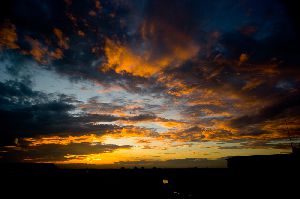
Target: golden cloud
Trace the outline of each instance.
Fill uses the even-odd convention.
[[[185,96],[190,94],[197,90],[197,88],[190,85],[188,85],[181,80],[180,79],[176,79],[173,75],[169,74],[160,74],[158,77],[157,81],[161,83],[168,88],[167,93],[170,95],[178,97]]]
[[[69,49],[69,38],[65,36],[64,36],[63,32],[59,29],[58,28],[54,28],[53,31],[58,40],[58,44],[61,48],[65,49]]]
[[[106,39],[104,49],[107,60],[106,64],[100,68],[104,71],[113,70],[117,73],[121,73],[125,72],[135,76],[148,77],[155,75],[163,71],[168,67],[177,67],[186,61],[193,58],[198,54],[200,47],[189,37],[183,33],[177,32],[167,25],[164,26],[160,24],[152,23],[148,24],[144,22],[141,27],[141,33],[143,40],[137,44],[127,45],[110,39]],[[165,34],[161,36],[157,33],[162,29]],[[167,49],[160,53],[158,49],[159,49]],[[162,48],[158,47],[160,45],[164,46]],[[167,34],[168,32],[172,32],[172,34]],[[159,39],[163,40],[160,43]]]
[[[32,55],[35,60],[40,63],[45,64],[49,62],[49,60],[54,59],[54,60],[58,59],[62,59],[63,55],[63,53],[61,49],[57,48],[53,51],[49,51],[47,46],[45,46],[37,40],[32,38],[28,36],[25,37],[25,38],[28,43],[30,44],[31,48],[32,49],[28,52],[24,52],[25,54],[29,54]]]
[[[148,77],[157,73],[163,68],[167,67],[169,63],[169,60],[158,60],[154,62],[150,61],[150,56],[147,52],[143,54],[138,54],[134,52],[128,47],[117,43],[109,39],[106,39],[105,46],[105,53],[107,58],[107,62],[102,69],[104,72],[113,69],[117,73],[126,72],[136,76]]]
[[[18,37],[16,31],[16,26],[10,23],[4,23],[4,25],[0,27],[0,51],[3,48],[14,49],[18,49],[19,47],[17,43]]]
[[[97,10],[99,10],[103,7],[102,6],[99,0],[95,0],[95,6]]]
[[[103,140],[102,136],[100,136],[93,134],[88,134],[90,135],[72,136],[48,136],[36,138],[24,138],[23,140],[27,142],[29,142],[29,146],[37,146],[41,145],[52,144],[67,145],[73,143],[92,143],[90,144],[97,143],[101,143]]]
[[[61,49],[57,48],[56,50],[55,48],[55,51],[50,52],[50,57],[52,57],[54,59],[62,59],[63,55],[63,53]]]
[[[243,86],[242,90],[251,90],[257,87],[263,83],[264,83],[264,80],[260,79],[253,79],[249,81],[248,81],[244,87]]]
[[[242,53],[239,58],[239,64],[241,64],[247,62],[249,59],[249,55],[245,53]]]
[[[29,52],[37,62],[42,63],[46,63],[46,56],[48,55],[48,51],[47,47],[44,47],[39,41],[34,39],[30,37],[26,37],[26,41],[31,45],[31,50]]]

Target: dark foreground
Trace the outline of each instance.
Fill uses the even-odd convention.
[[[204,198],[218,196],[223,198],[232,197],[246,198],[250,197],[259,198],[262,196],[269,198],[272,196],[280,196],[285,199],[294,194],[298,197],[300,188],[299,176],[299,172],[296,168],[290,169],[286,168],[268,169],[199,169],[118,169],[111,170],[81,169],[60,169],[52,165],[12,165],[2,164],[0,173],[1,181],[1,197],[8,193],[8,196],[19,196],[23,198],[27,197],[50,198],[59,198],[64,197],[71,198],[75,196],[79,196],[85,198]]]

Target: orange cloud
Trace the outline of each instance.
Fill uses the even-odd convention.
[[[88,134],[90,135],[74,136],[66,136],[60,137],[62,136],[50,136],[35,138],[24,138],[23,140],[27,142],[29,142],[29,146],[37,146],[41,145],[52,144],[67,145],[73,143],[92,143],[90,144],[97,143],[101,143],[103,140],[102,136],[100,136],[93,134]]]
[[[80,37],[84,37],[85,35],[86,34],[82,31],[80,30],[79,29],[78,34]]]
[[[103,7],[102,6],[99,0],[96,0],[95,2],[95,6],[97,10],[99,10]]]
[[[13,24],[9,23],[4,23],[4,25],[0,27],[0,51],[3,48],[14,49],[18,49],[19,47],[17,43],[18,37],[16,32],[16,28]]]
[[[168,88],[167,93],[174,96],[179,97],[183,96],[188,95],[194,92],[198,88],[192,87],[189,85],[185,84],[183,81],[175,78],[171,75],[165,74],[160,74],[158,78],[158,82],[162,83],[164,85]]]
[[[186,61],[196,57],[196,56],[200,50],[200,46],[187,34],[177,28],[159,21],[145,19],[138,28],[137,31],[141,36],[141,40],[132,42],[130,44],[122,44],[117,41],[114,41],[110,39],[106,39],[104,51],[107,59],[106,64],[102,68],[103,71],[113,70],[118,73],[122,73],[126,72],[135,76],[148,77],[156,75],[162,72],[169,67],[177,67]]]
[[[148,77],[155,75],[163,71],[168,67],[176,67],[188,60],[194,57],[198,54],[200,47],[186,35],[179,32],[177,32],[168,26],[163,26],[159,24],[149,23],[149,24],[141,26],[141,32],[143,40],[136,44],[130,45],[122,44],[116,41],[110,39],[106,39],[104,51],[107,59],[106,64],[100,68],[104,71],[113,70],[117,73],[122,73],[124,72],[129,73],[135,76]],[[166,32],[172,32],[172,34],[160,36],[156,33],[162,29]],[[165,50],[164,52],[159,53],[157,47],[158,45],[162,45]],[[162,42],[157,41],[162,38]]]
[[[278,63],[274,62],[270,63],[262,64],[244,64],[235,68],[238,72],[246,72],[250,73],[261,74],[271,76],[278,75],[280,73],[278,67]]]
[[[219,106],[223,105],[223,103],[221,99],[216,99],[210,98],[212,99],[204,98],[206,99],[201,98],[203,99],[199,98],[194,98],[196,99],[189,99],[187,103],[187,105],[191,106],[202,105],[212,105]]]
[[[62,59],[63,55],[63,53],[61,49],[57,48],[53,51],[49,51],[48,48],[48,47],[42,45],[39,41],[28,36],[25,37],[25,38],[27,42],[31,45],[31,49],[29,52],[25,52],[25,54],[29,54],[33,56],[33,57],[37,62],[45,64],[49,62],[49,60],[54,59]]]
[[[58,44],[61,48],[65,49],[69,49],[69,38],[63,35],[63,33],[60,29],[56,28],[54,28],[53,31],[58,40]]]
[[[246,53],[242,53],[239,58],[239,63],[241,64],[248,61],[249,59],[249,57]]]
[[[300,121],[300,119],[297,117],[291,117],[287,118],[283,118],[274,120],[267,121],[262,125],[261,129],[270,132],[269,134],[264,135],[265,137],[264,136],[265,139],[288,138],[289,134],[288,136],[286,121],[287,122],[291,137],[299,137]]]
[[[265,82],[263,81],[265,80],[257,79],[253,79],[249,81],[248,81],[244,87],[243,86],[242,90],[251,90],[255,88]]]
[[[54,50],[56,51],[50,52],[50,56],[54,59],[62,59],[63,55],[63,53],[61,49],[57,48],[57,49]]]
[[[109,136],[112,137],[116,138],[131,137],[155,137],[159,134],[150,129],[136,127],[130,126],[127,127],[123,127],[120,131],[120,129],[114,130],[109,132]]]
[[[128,125],[132,125],[134,126],[138,125],[142,123],[143,124],[150,124],[148,125],[155,124],[165,128],[172,128],[181,129],[184,125],[185,127],[186,123],[182,121],[170,120],[158,117],[154,118],[151,118],[143,120],[137,121],[123,120],[119,122],[120,124],[124,125],[124,124]]]
[[[66,15],[67,17],[72,23],[75,27],[78,27],[78,23],[77,25],[78,20],[76,16],[69,12],[67,12]]]
[[[171,121],[165,121],[163,122],[157,122],[162,126],[168,128],[174,128],[178,129],[183,125],[185,124],[183,122]]]
[[[38,147],[41,145],[51,145],[56,144],[63,145],[67,145],[79,143],[88,143],[97,146],[98,144],[113,145],[118,145],[134,146],[129,148],[127,147],[115,149],[111,151],[104,151],[100,153],[82,154],[72,154],[72,153],[64,155],[64,160],[54,161],[56,163],[75,163],[98,164],[113,164],[120,161],[129,161],[138,160],[142,158],[149,160],[154,158],[165,159],[172,157],[201,157],[203,156],[212,158],[216,156],[220,157],[229,155],[224,151],[218,156],[214,152],[218,151],[220,146],[215,142],[233,140],[240,140],[241,138],[239,131],[230,127],[224,122],[216,122],[213,127],[188,127],[177,131],[158,134],[154,134],[150,130],[132,127],[125,128],[110,132],[104,135],[97,135],[93,134],[78,136],[52,136],[36,138],[25,138],[24,141],[28,142],[30,147]],[[265,129],[272,129],[276,126],[277,129],[268,134],[256,135],[247,135],[242,137],[245,139],[251,139],[254,143],[256,139],[265,141],[277,139],[286,138],[286,135],[277,131],[280,130],[284,130],[284,121],[275,121],[277,122],[266,123],[264,126]],[[292,127],[299,128],[298,121],[295,120]],[[260,149],[271,150],[269,146],[262,147]],[[210,144],[206,145],[207,141],[214,142],[214,147]],[[254,146],[250,146],[251,143],[245,147],[252,148],[258,147]],[[251,149],[247,149],[247,153],[251,153]],[[227,130],[227,134],[223,132]],[[189,148],[191,150],[185,150]]]
[[[31,50],[29,52],[34,58],[37,62],[42,63],[46,63],[47,61],[46,62],[46,57],[48,53],[48,49],[45,47],[43,47],[41,43],[37,40],[33,39],[30,37],[26,37],[27,42],[29,42],[31,46]]]
[[[95,11],[91,10],[89,13],[89,15],[95,17],[97,15]]]
[[[107,71],[111,69],[115,70],[115,72],[119,73],[126,72],[136,76],[148,77],[157,73],[163,68],[167,67],[169,60],[157,60],[156,63],[151,63],[149,56],[150,56],[148,52],[140,55],[132,51],[129,47],[116,43],[110,39],[106,39],[105,46],[105,53],[107,58],[107,62],[102,69],[103,71]]]

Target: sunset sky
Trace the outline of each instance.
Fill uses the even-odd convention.
[[[226,157],[236,156],[290,153],[287,126],[294,141],[299,141],[300,133],[300,45],[298,21],[292,4],[276,0],[84,0],[0,0],[0,162],[41,162],[61,164],[88,164],[111,168],[140,166],[149,167],[226,167]]]

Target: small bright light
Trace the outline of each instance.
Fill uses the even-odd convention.
[[[15,138],[14,142],[16,146],[17,144],[18,146],[19,141],[18,138]]]
[[[163,184],[168,184],[168,180],[167,179],[163,179]]]

